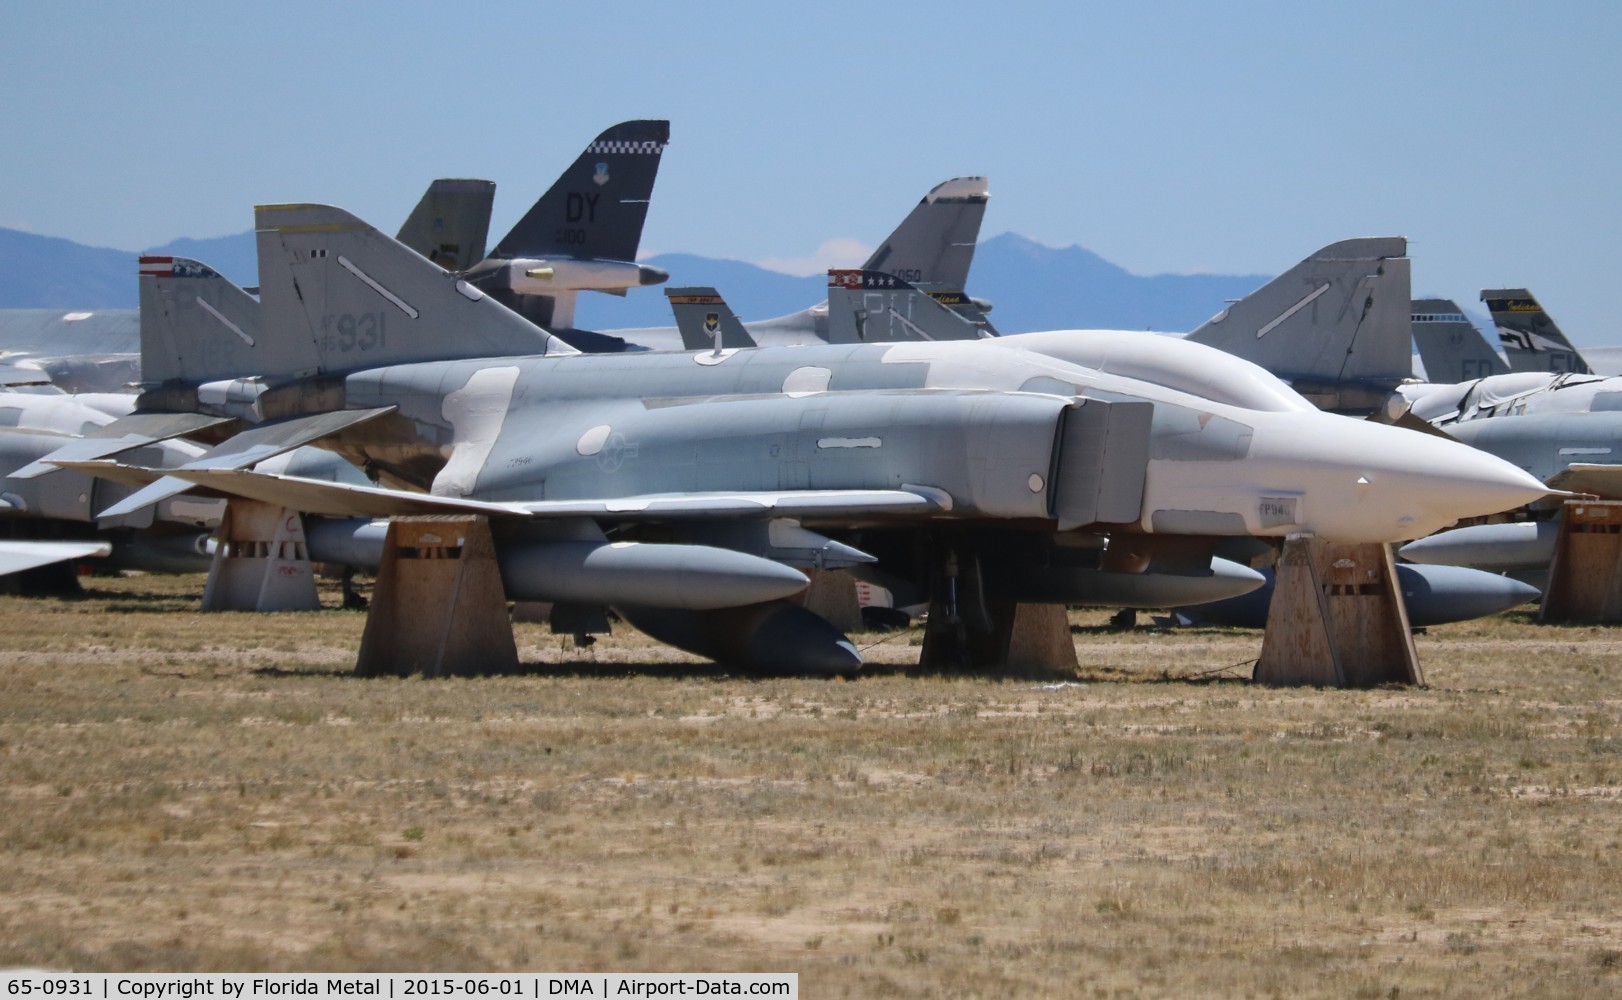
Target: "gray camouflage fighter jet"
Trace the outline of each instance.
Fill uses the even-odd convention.
[[[976,327],[970,336],[997,335],[985,314],[991,310],[990,303],[970,297],[964,291],[989,196],[986,177],[958,177],[940,183],[927,193],[857,271],[876,272],[906,283],[946,305]],[[622,329],[607,331],[635,349],[690,350],[713,347],[718,339],[722,348],[816,344],[830,341],[828,302],[823,302],[787,316],[741,323],[725,307],[715,289],[705,286],[667,290],[677,314],[678,326]],[[709,314],[717,313],[712,327]]]
[[[262,326],[249,370],[208,369],[203,385],[183,362],[146,357],[149,385],[132,420],[198,411],[252,422],[250,447],[268,452],[318,433],[324,444],[404,489],[333,484],[200,462],[165,471],[177,480],[314,514],[359,519],[417,513],[480,513],[491,517],[509,598],[609,604],[659,639],[753,668],[842,674],[861,663],[850,643],[822,619],[781,599],[806,586],[796,567],[872,567],[957,598],[965,622],[988,622],[999,602],[1131,604],[1155,578],[1178,579],[1208,600],[1256,586],[1256,573],[1211,559],[1219,538],[1310,531],[1330,540],[1389,541],[1417,537],[1455,520],[1523,504],[1547,492],[1534,478],[1449,441],[1323,413],[1260,369],[1199,344],[1164,338],[1099,370],[1071,359],[1105,350],[1062,333],[994,339],[584,356],[359,220],[330,206],[294,205],[259,208]],[[141,472],[106,460],[56,459],[61,465],[120,476]]]
[[[666,281],[664,272],[634,263],[659,162],[669,134],[668,120],[621,122],[600,134],[486,257],[485,253],[495,184],[479,179],[439,179],[432,182],[399,231],[398,240],[447,270],[468,273],[468,278],[517,311],[557,326],[570,327],[576,292],[589,289],[623,296],[627,288]],[[0,384],[49,383],[69,393],[126,391],[141,380],[139,310],[113,309],[78,311],[28,309],[0,311]],[[623,341],[581,330],[573,337],[591,350],[623,350]]]

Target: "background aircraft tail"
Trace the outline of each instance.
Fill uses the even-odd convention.
[[[987,335],[984,325],[967,320],[929,295],[902,280],[881,272],[858,269],[829,270],[828,305],[828,338],[830,343],[858,343],[979,339]]]
[[[924,291],[962,292],[965,288],[989,195],[986,177],[960,177],[943,182],[928,192],[867,260],[862,269],[881,272],[900,279]]]
[[[491,251],[490,257],[507,258],[559,256],[634,262],[662,153],[669,140],[669,121],[639,120],[617,124],[599,135]]]
[[[669,277],[664,271],[634,263],[661,157],[669,136],[668,120],[640,120],[621,123],[600,134],[485,258],[467,271],[466,279],[535,324],[549,328],[573,328],[577,292],[587,290],[624,296],[629,288],[661,283]]]
[[[685,349],[690,350],[714,350],[755,347],[756,343],[713,287],[695,286],[665,289],[665,293],[670,303]]]
[[[492,181],[473,179],[438,179],[433,181],[398,233],[399,241],[449,271],[465,271],[484,257],[495,188]]]
[[[1393,386],[1411,375],[1411,278],[1404,237],[1350,239],[1326,246],[1190,333],[1189,339],[1232,353],[1268,369],[1324,409],[1368,412],[1379,407]]]
[[[1591,374],[1591,367],[1526,288],[1514,289],[1483,289],[1479,295],[1488,307],[1512,371]]]
[[[1508,366],[1453,300],[1421,299],[1412,302],[1411,328],[1413,340],[1424,367],[1427,381],[1437,383],[1463,382],[1509,372]]]
[[[192,384],[256,374],[264,355],[260,304],[243,289],[200,262],[183,257],[145,255],[139,259],[139,297],[142,379],[147,384],[182,382]],[[297,367],[309,364],[309,359],[290,363]]]
[[[574,350],[494,301],[466,281],[439,268],[414,251],[344,211],[327,205],[258,206],[256,216],[263,325],[268,357],[258,370],[238,373],[276,378],[300,378],[396,364],[457,359],[569,352]]]

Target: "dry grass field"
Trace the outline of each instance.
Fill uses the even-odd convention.
[[[1104,632],[1102,615],[1077,615],[1078,677],[918,676],[912,636],[861,636],[873,666],[859,681],[748,680],[623,633],[581,652],[534,624],[517,628],[523,675],[473,680],[361,680],[348,676],[364,620],[354,612],[267,616],[196,613],[201,578],[93,579],[84,600],[0,599],[0,964],[91,970],[797,970],[804,997],[1441,996],[1586,996],[1622,993],[1622,631],[1533,627],[1524,615],[1435,629],[1418,641],[1430,688],[1357,692],[1257,689],[1244,681],[1260,635],[1219,630]]]

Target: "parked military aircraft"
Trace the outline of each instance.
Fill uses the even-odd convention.
[[[624,343],[574,328],[575,301],[580,290],[625,296],[628,289],[665,282],[669,274],[659,269],[636,263],[641,235],[663,151],[670,140],[668,120],[639,120],[620,123],[602,132],[483,259],[463,270],[467,281],[510,308],[579,347],[590,350],[623,349]]]
[[[656,636],[709,656],[806,672],[846,672],[860,663],[848,641],[812,613],[780,601],[806,583],[793,566],[872,566],[954,595],[965,621],[988,621],[996,601],[1067,603],[1079,589],[1095,595],[1118,573],[1134,585],[1150,573],[1210,579],[1217,538],[1311,531],[1331,540],[1388,541],[1420,536],[1457,519],[1524,504],[1546,490],[1524,473],[1454,443],[1324,413],[1257,368],[1198,344],[1158,337],[1126,374],[1074,364],[1075,338],[1064,333],[969,341],[864,344],[584,356],[354,217],[328,206],[294,205],[259,209],[262,327],[248,370],[208,369],[202,386],[186,359],[145,358],[148,382],[130,439],[145,441],[140,424],[174,410],[256,421],[246,435],[267,452],[326,428],[322,443],[405,489],[332,484],[199,462],[161,472],[210,489],[326,516],[360,518],[430,512],[485,513],[495,526],[508,596],[610,604]],[[125,477],[142,471],[102,459],[60,459],[62,465]],[[1204,385],[1205,397],[1165,383]]]
[[[958,177],[938,184],[926,195],[857,270],[877,272],[913,286],[950,308],[991,336],[996,333],[986,316],[991,304],[969,297],[964,290],[989,195],[986,177]],[[624,329],[608,331],[636,349],[675,350],[714,346],[715,337],[723,348],[816,344],[830,341],[828,305],[826,301],[796,313],[767,320],[740,322],[726,310],[716,321],[727,324],[727,330],[681,326],[678,308],[678,326]],[[720,299],[712,287],[669,289],[673,307],[707,306]],[[708,309],[701,310],[696,322],[707,323]]]
[[[1480,294],[1493,319],[1511,371],[1592,374],[1592,370],[1579,351],[1574,347],[1526,288],[1513,289],[1483,289]]]
[[[1454,301],[1443,299],[1413,299],[1411,314],[1411,336],[1424,368],[1426,382],[1443,384],[1468,381],[1508,373],[1510,369],[1505,361],[1493,348]]]
[[[623,295],[627,288],[666,281],[664,272],[634,262],[658,166],[669,135],[669,121],[625,121],[601,133],[486,257],[485,252],[495,185],[487,179],[440,179],[432,182],[399,231],[398,240],[449,271],[466,272],[469,280],[519,312],[565,329],[571,326],[576,292],[590,290]],[[0,384],[51,384],[69,393],[126,391],[141,380],[139,310],[111,309],[76,311],[25,309],[0,311]],[[624,344],[586,331],[571,334],[589,349],[622,349]]]

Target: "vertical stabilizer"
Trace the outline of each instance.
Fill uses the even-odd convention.
[[[187,258],[168,256],[142,256],[139,261],[139,302],[143,382],[150,385],[179,382],[194,384],[257,374],[268,353],[262,334],[260,303],[238,286],[204,264]],[[283,355],[282,364],[307,368],[312,356],[295,352]]]
[[[484,257],[495,187],[492,181],[474,179],[438,179],[433,181],[396,236],[400,242],[449,271],[465,271]]]
[[[1252,294],[1230,306],[1190,334],[1188,339],[1224,350],[1268,369],[1325,409],[1356,410],[1376,407],[1393,386],[1411,375],[1411,274],[1403,236],[1346,240],[1324,247]]]
[[[1591,374],[1591,367],[1526,288],[1513,289],[1483,289],[1479,295],[1488,307],[1512,371]]]
[[[694,287],[666,288],[665,293],[670,303],[685,350],[714,350],[756,347],[756,343],[713,287]]]
[[[1411,330],[1414,342],[1424,366],[1427,381],[1435,383],[1451,383],[1464,382],[1508,372],[1509,368],[1481,333],[1452,300],[1418,299],[1412,302]]]
[[[621,123],[600,134],[485,258],[466,271],[465,279],[535,324],[554,329],[572,328],[578,292],[588,290],[624,296],[630,288],[663,283],[669,274],[635,262],[658,167],[669,136],[668,120],[640,120]]]
[[[924,197],[866,261],[862,270],[882,272],[907,282],[926,292],[962,292],[966,285],[989,195],[986,177],[959,177],[940,183]]]
[[[911,341],[968,340],[990,336],[983,325],[966,319],[921,290],[889,274],[861,269],[829,270],[828,303],[829,342],[834,343],[861,343]]]
[[[483,294],[479,290],[340,208],[308,204],[257,207],[256,217],[263,324],[275,363],[253,373],[273,378],[300,378],[396,364],[469,358],[572,352],[567,346]]]
[[[503,259],[558,256],[634,262],[661,157],[670,137],[668,120],[639,120],[620,123],[601,133],[493,249],[489,256]]]

